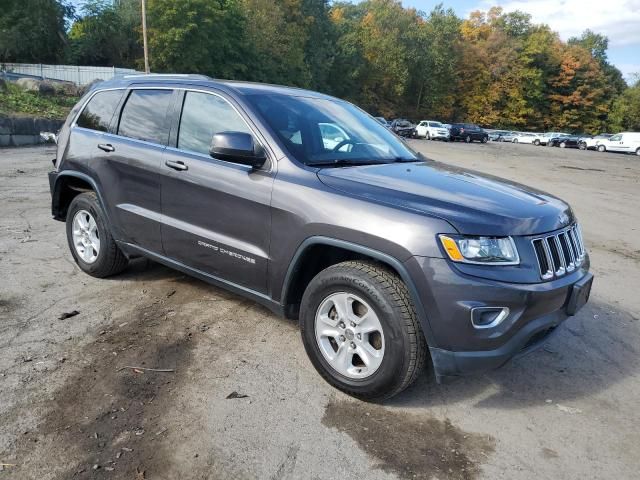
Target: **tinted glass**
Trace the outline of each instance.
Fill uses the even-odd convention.
[[[185,96],[178,137],[178,148],[204,154],[208,154],[213,135],[220,132],[230,132],[228,131],[251,133],[245,122],[227,101],[218,96],[199,92],[187,92]]]
[[[81,127],[99,131],[107,131],[116,108],[125,90],[112,90],[99,92],[94,95],[84,109],[78,118],[76,124]]]
[[[172,96],[173,90],[148,90],[133,90],[130,95],[123,109],[119,125],[118,134],[124,136],[140,140],[143,140],[160,144],[166,144],[168,135],[168,123],[166,117]]]
[[[406,160],[413,161],[417,159],[416,154],[394,134],[360,109],[346,102],[331,99],[293,96],[276,94],[270,95],[247,95],[248,100],[261,115],[294,158],[306,164],[369,163],[383,163]],[[338,148],[338,138],[342,138],[347,141]],[[340,136],[329,136],[329,131],[333,132],[340,131]]]

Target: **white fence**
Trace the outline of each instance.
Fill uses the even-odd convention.
[[[117,75],[130,74],[136,73],[136,70],[123,68],[62,65],[30,64],[8,63],[0,63],[0,70],[7,73],[33,77],[60,80],[72,82],[78,85],[86,85],[97,79],[103,80],[107,80]]]

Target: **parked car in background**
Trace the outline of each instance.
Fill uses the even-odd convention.
[[[390,127],[390,122],[389,122],[383,117],[374,117],[379,123],[388,128]]]
[[[584,134],[574,134],[570,135],[564,135],[552,138],[548,140],[548,146],[558,147],[563,148],[578,148],[578,144],[580,140],[584,137]]]
[[[583,150],[592,149],[597,149],[598,145],[604,140],[611,138],[614,134],[601,134],[594,136],[589,136],[581,138],[578,143],[578,147]]]
[[[540,136],[540,145],[544,145],[549,146],[549,141],[554,138],[557,138],[563,136],[569,136],[569,134],[568,133],[558,132],[546,132]]]
[[[450,139],[453,141],[458,140],[462,140],[468,143],[475,141],[480,141],[485,144],[488,140],[488,133],[483,129],[477,125],[469,123],[455,123],[451,125],[450,134]]]
[[[410,138],[415,136],[415,125],[405,119],[397,119],[392,121],[390,127],[393,132],[402,137]]]
[[[512,131],[508,131],[501,135],[498,141],[503,142],[512,142],[515,137],[520,133],[518,132]]]
[[[507,134],[510,132],[503,130],[487,130],[488,136],[489,136],[489,140],[494,141],[502,141],[502,136]]]
[[[428,139],[433,140],[439,139],[448,141],[450,136],[449,130],[446,127],[445,128],[441,122],[429,120],[422,120],[416,127],[416,136]]]
[[[540,145],[540,135],[532,133],[520,132],[515,135],[512,140],[513,143],[520,143],[529,144]]]
[[[598,152],[612,151],[613,152],[634,153],[640,157],[640,132],[622,132],[617,134],[616,134],[607,139],[601,140],[597,147]]]

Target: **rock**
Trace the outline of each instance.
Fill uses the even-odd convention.
[[[49,96],[54,96],[56,93],[56,88],[53,82],[47,81],[41,81],[38,87],[38,91],[40,95]]]
[[[16,85],[23,90],[27,91],[38,92],[39,90],[40,81],[34,79],[28,78],[21,78],[16,81]]]

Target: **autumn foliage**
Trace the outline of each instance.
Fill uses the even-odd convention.
[[[403,7],[399,0],[367,0],[356,3],[324,0],[147,0],[151,69],[156,72],[204,73],[213,77],[275,83],[315,89],[352,101],[371,113],[391,118],[401,116],[416,120],[426,118],[448,121],[469,121],[498,128],[597,132],[636,128],[640,122],[640,86],[627,86],[618,70],[607,61],[607,38],[587,30],[582,36],[564,41],[547,26],[533,23],[529,15],[518,11],[506,13],[496,7],[461,20],[452,10],[439,5],[427,13]],[[27,5],[14,1],[9,11],[0,12],[0,61],[56,61],[76,64],[142,67],[142,57],[139,0],[86,0],[76,15],[69,0],[41,0],[52,8],[29,12]]]

